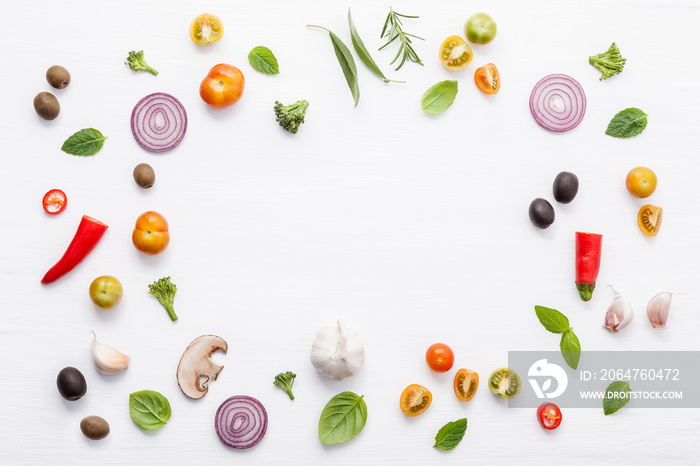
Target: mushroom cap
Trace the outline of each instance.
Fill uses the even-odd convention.
[[[177,370],[177,376],[178,384],[184,394],[191,399],[201,399],[207,393],[209,382],[217,379],[219,373],[224,367],[213,362],[210,356],[217,351],[221,351],[226,354],[228,347],[227,343],[220,337],[213,335],[203,335],[193,340],[184,352],[179,363]],[[206,380],[201,378],[206,376]]]

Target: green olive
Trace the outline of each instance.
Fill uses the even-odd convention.
[[[35,96],[33,103],[36,112],[42,119],[49,120],[53,120],[60,114],[60,105],[57,99],[53,94],[46,92],[41,92]]]
[[[134,179],[137,184],[142,188],[147,189],[153,186],[155,179],[155,173],[152,167],[145,163],[141,163],[134,168],[133,175]]]
[[[94,440],[99,440],[105,438],[110,432],[110,427],[106,420],[101,417],[92,415],[93,416],[88,416],[83,419],[80,424],[80,429],[87,438]]]
[[[490,375],[488,383],[490,389],[493,393],[506,399],[513,399],[519,395],[521,388],[521,380],[516,372],[507,368],[501,368],[496,370]]]
[[[66,87],[70,84],[71,79],[71,75],[66,69],[61,66],[57,65],[53,65],[47,70],[46,74],[46,78],[49,84],[53,87],[57,89],[62,89]]]

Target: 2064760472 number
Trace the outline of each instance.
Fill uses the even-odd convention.
[[[632,380],[656,380],[679,381],[680,369],[602,369],[600,372],[600,380],[605,381]]]

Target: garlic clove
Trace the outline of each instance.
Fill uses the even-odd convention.
[[[617,294],[607,311],[605,317],[604,327],[610,329],[613,333],[617,333],[631,322],[634,314],[632,305],[630,301],[621,295],[613,289],[613,291]]]
[[[92,359],[98,371],[106,375],[116,375],[128,369],[130,357],[120,352],[111,346],[97,341],[96,336],[93,331],[94,338],[92,348]]]
[[[665,329],[671,303],[672,293],[666,292],[662,292],[653,297],[648,303],[646,312],[649,320],[653,327],[657,329]]]
[[[335,380],[341,380],[357,373],[364,361],[365,356],[363,343],[359,336],[358,332],[353,329],[349,329],[339,320],[337,326],[324,328],[318,331],[311,350],[310,359],[315,368],[325,376]]]

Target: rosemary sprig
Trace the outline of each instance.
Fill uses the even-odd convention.
[[[407,33],[402,30],[402,22],[400,18],[404,18],[415,19],[420,17],[404,15],[395,12],[391,7],[380,36],[381,38],[388,37],[388,42],[378,49],[381,50],[393,42],[398,38],[401,44],[397,53],[391,64],[393,65],[401,55],[401,60],[396,70],[399,70],[408,59],[423,66],[422,62],[411,45],[411,37],[422,40],[423,38]]]

